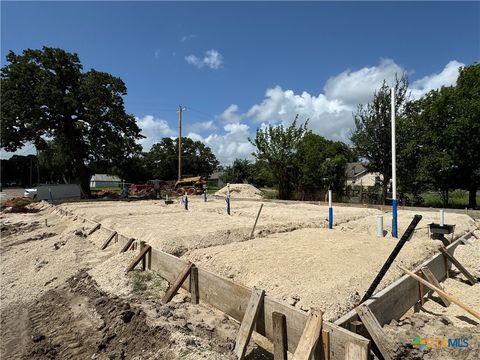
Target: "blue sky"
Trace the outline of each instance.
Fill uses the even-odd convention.
[[[478,61],[480,54],[480,2],[260,2],[101,2],[1,2],[1,50],[3,67],[6,52],[48,46],[60,47],[79,54],[85,69],[93,68],[111,73],[122,78],[127,84],[128,94],[125,98],[127,111],[133,113],[147,138],[142,143],[145,149],[164,136],[176,136],[178,103],[187,107],[184,117],[185,135],[206,142],[224,164],[238,157],[249,157],[253,149],[247,139],[260,126],[274,122],[289,123],[298,112],[301,119],[310,118],[310,126],[314,131],[331,139],[347,140],[353,125],[352,112],[358,103],[367,102],[383,79],[391,81],[396,73],[406,71],[409,75],[413,97],[420,96],[428,90],[455,82],[458,66]]]

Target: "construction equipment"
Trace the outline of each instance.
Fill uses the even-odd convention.
[[[206,183],[201,176],[192,177],[186,178],[179,180],[175,183],[175,189],[178,195],[182,195],[186,194],[191,195],[199,195],[203,194],[204,190],[204,186]]]

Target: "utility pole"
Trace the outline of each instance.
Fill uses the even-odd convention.
[[[178,182],[179,180],[180,182],[182,173],[181,169],[182,163],[181,163],[182,143],[182,114],[185,109],[182,105],[179,105],[179,111],[178,109],[179,117],[179,127],[178,146]]]

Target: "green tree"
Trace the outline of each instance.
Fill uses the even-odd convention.
[[[462,187],[469,191],[469,207],[476,208],[478,204],[476,202],[476,194],[480,184],[480,79],[480,64],[474,64],[460,69],[456,87],[456,95],[457,117],[454,126],[454,130],[452,134],[452,145],[455,151],[456,161],[459,167],[459,176],[462,181]]]
[[[145,161],[146,165],[152,172],[153,177],[168,180],[177,179],[178,173],[178,139],[164,138],[159,142],[153,145],[149,152],[145,154]],[[186,137],[182,137],[182,174],[195,176],[199,175],[204,176],[208,176],[218,167],[218,161],[210,148],[200,141],[195,141]]]
[[[319,135],[309,132],[304,137],[299,146],[299,161],[298,166],[299,170],[298,185],[304,196],[320,191],[333,190],[340,197],[343,193],[346,177],[345,171],[347,163],[354,160],[355,156],[353,152],[346,144],[329,140]]]
[[[296,172],[298,164],[298,151],[299,145],[307,132],[307,122],[297,127],[297,116],[291,125],[287,127],[282,125],[276,126],[269,125],[264,129],[257,128],[255,139],[248,139],[257,148],[253,154],[258,161],[263,161],[267,164],[276,180],[278,187],[279,199],[290,199],[292,194],[293,185],[297,175]]]
[[[375,92],[373,100],[366,105],[360,105],[354,114],[354,118],[356,127],[351,137],[351,140],[360,158],[366,159],[366,166],[369,171],[380,173],[383,177],[382,184],[382,195],[384,204],[387,196],[387,188],[392,176],[391,167],[391,94],[390,89],[385,80],[379,90]],[[395,95],[395,110],[397,118],[401,118],[404,114],[405,107],[408,102],[408,81],[405,74],[400,78],[396,78],[394,89]]]
[[[236,159],[231,166],[227,166],[221,178],[224,182],[229,183],[245,183],[243,182],[251,183],[253,180],[254,169],[254,165],[249,160],[245,159]]]
[[[415,177],[414,167],[410,176],[417,179],[416,182],[426,184],[440,192],[444,206],[448,206],[449,191],[455,187],[455,178],[458,171],[458,166],[455,160],[456,156],[452,136],[455,131],[456,115],[457,111],[456,106],[456,92],[454,87],[444,87],[439,90],[433,90],[417,101],[413,105],[417,110],[417,116],[410,115],[415,123],[415,126],[408,143],[405,145],[407,150],[415,146],[412,156],[417,156],[417,173]]]
[[[126,86],[120,78],[93,69],[87,72],[82,72],[82,67],[78,55],[56,48],[45,47],[41,50],[26,49],[20,56],[10,51],[6,57],[8,64],[1,69],[1,101],[2,105],[1,120],[2,124],[1,147],[8,151],[15,151],[27,142],[33,142],[38,150],[43,148],[47,138],[56,139],[65,149],[63,153],[71,157],[71,165],[79,179],[81,188],[85,195],[90,196],[88,161],[107,159],[111,160],[124,158],[141,149],[135,142],[142,137],[134,117],[126,113],[122,97],[126,94]]]

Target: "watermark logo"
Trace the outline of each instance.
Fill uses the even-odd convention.
[[[469,348],[469,339],[464,336],[456,338],[439,338],[435,337],[427,338],[421,338],[418,336],[410,343],[414,348],[418,348],[421,351],[426,348],[430,349],[443,348]]]

